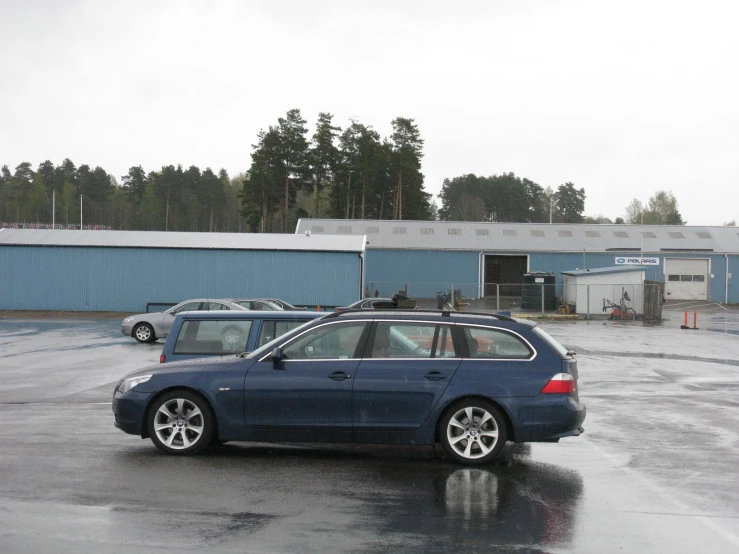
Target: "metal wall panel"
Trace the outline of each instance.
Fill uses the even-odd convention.
[[[343,305],[359,299],[361,283],[361,261],[359,253],[242,251],[69,247],[1,246],[0,251],[0,310],[46,310],[143,312],[147,302],[175,303],[193,297],[278,297],[295,304],[331,306]]]
[[[377,289],[380,296],[389,296],[402,289],[408,284],[410,297],[419,298],[435,298],[438,291],[448,291],[452,284],[461,290],[463,297],[475,298],[478,293],[479,255],[473,252],[420,250],[379,250],[373,249],[366,252],[367,265],[365,282],[372,295]]]

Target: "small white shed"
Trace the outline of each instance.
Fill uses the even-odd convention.
[[[574,305],[576,313],[584,315],[608,314],[611,310],[602,311],[606,300],[619,305],[623,296],[629,295],[625,305],[631,308],[637,313],[642,313],[644,304],[644,292],[645,270],[642,266],[616,266],[610,267],[577,270],[562,272],[564,280],[564,303]]]

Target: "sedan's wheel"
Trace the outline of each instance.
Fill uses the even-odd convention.
[[[229,327],[223,331],[222,336],[222,341],[224,344],[226,349],[233,352],[237,350],[243,350],[244,344],[243,336],[241,331],[237,328],[233,327]]]
[[[152,441],[158,448],[167,453],[179,455],[194,454],[204,449],[210,444],[213,434],[213,416],[207,403],[198,395],[189,391],[180,390],[168,393],[157,399],[150,410],[148,420],[148,431]]]
[[[507,434],[507,429],[505,421],[499,410],[490,403],[480,400],[470,400],[454,404],[444,415],[441,422],[440,433],[443,446],[448,454],[456,460],[466,464],[479,464],[486,463],[494,459],[500,452],[506,442]]]
[[[134,328],[133,335],[136,340],[141,343],[145,343],[152,342],[156,340],[153,329],[149,324],[145,323],[141,323]]]

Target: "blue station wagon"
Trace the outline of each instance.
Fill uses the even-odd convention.
[[[200,452],[213,441],[328,442],[430,445],[440,442],[450,457],[465,464],[483,464],[497,457],[506,442],[553,442],[582,433],[586,410],[578,399],[576,358],[535,324],[499,315],[417,311],[364,311],[334,312],[277,338],[246,356],[194,360],[148,367],[128,375],[117,384],[112,401],[116,427],[128,433],[150,438],[161,451],[178,456]]]
[[[241,311],[200,311],[186,312],[178,314],[166,339],[160,358],[161,363],[194,358],[244,353],[249,352],[302,325],[309,321],[326,315],[325,313],[305,311],[264,311],[245,310]]]

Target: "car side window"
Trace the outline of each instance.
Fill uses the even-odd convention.
[[[204,309],[201,302],[192,302],[182,305],[172,312],[174,313],[178,313],[186,311],[200,311]]]
[[[299,326],[303,325],[306,321],[304,320],[265,320],[261,327],[258,339],[257,347],[260,347],[274,339],[283,335]]]
[[[431,323],[401,322],[377,322],[371,353],[371,358],[431,358],[432,354],[436,325]]]
[[[275,311],[273,307],[265,303],[261,302],[256,302],[256,300],[253,304],[255,310]]]
[[[325,325],[310,330],[283,347],[283,358],[287,360],[311,360],[346,359],[359,357],[358,348],[363,332],[368,324],[364,322],[347,322],[343,323]]]
[[[244,352],[251,327],[253,321],[229,320],[191,320],[183,322],[180,328],[173,350],[173,354],[200,354],[221,355]]]
[[[463,327],[465,339],[468,347],[470,358],[515,359],[527,359],[531,357],[533,353],[531,349],[520,337],[501,329],[474,327],[467,327]]]
[[[223,304],[215,302],[210,302],[208,305],[208,309],[209,311],[222,310],[229,310],[231,309],[227,306]]]

